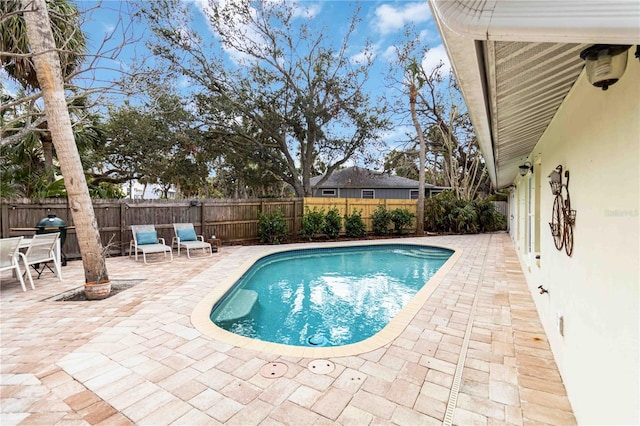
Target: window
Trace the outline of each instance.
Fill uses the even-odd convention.
[[[418,199],[419,194],[419,190],[410,190],[410,199]]]
[[[371,189],[363,189],[361,193],[361,198],[366,199],[374,199],[375,197],[375,190]]]
[[[337,196],[336,195],[336,189],[322,189],[322,196],[333,197]]]

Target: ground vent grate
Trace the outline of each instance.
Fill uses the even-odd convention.
[[[488,250],[485,250],[485,254],[482,265],[473,302],[470,313],[459,357],[457,364],[446,410],[443,422],[443,426],[451,426],[453,423],[453,418],[461,385],[462,377],[471,334],[476,313],[479,295],[482,288],[482,284],[486,267]],[[491,245],[492,236],[490,236],[488,244]]]

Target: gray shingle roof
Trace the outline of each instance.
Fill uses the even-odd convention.
[[[407,188],[418,189],[419,181],[370,170],[356,166],[334,171],[331,175],[320,187],[315,186],[322,176],[311,177],[311,185],[315,188]],[[434,185],[424,184],[428,188]]]

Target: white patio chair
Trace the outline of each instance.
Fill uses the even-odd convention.
[[[61,267],[55,252],[60,234],[60,232],[45,234],[37,234],[32,237],[31,242],[28,247],[26,253],[19,252],[19,255],[22,259],[25,265],[26,273],[32,287],[34,288],[33,280],[30,267],[38,273],[38,279],[46,268],[55,274],[61,282],[62,279],[61,274]],[[54,267],[53,269],[49,266],[49,262],[53,262]]]
[[[194,227],[192,223],[175,223],[173,224],[175,235],[172,240],[172,246],[177,245],[177,251],[179,257],[181,247],[186,249],[187,257],[191,260],[190,250],[202,249],[203,255],[197,257],[210,257],[213,253],[211,244],[204,241],[204,237],[201,235],[196,235]],[[209,254],[207,256],[207,250]]]
[[[20,237],[6,238],[0,240],[0,271],[4,271],[13,270],[15,275],[19,280],[23,291],[26,291],[25,283],[23,277],[19,264],[19,247],[23,237],[19,236]],[[35,289],[32,281],[31,283],[32,289]]]
[[[131,240],[129,250],[129,256],[131,256],[132,251],[135,255],[135,260],[138,261],[138,252],[142,252],[144,264],[148,264],[146,257],[147,254],[159,253],[163,253],[165,261],[152,262],[155,263],[163,263],[173,261],[172,248],[166,244],[164,238],[158,238],[154,225],[131,225],[133,240]],[[168,252],[170,259],[166,260]]]

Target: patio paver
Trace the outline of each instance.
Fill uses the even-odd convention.
[[[508,235],[499,233],[467,236],[426,237],[418,240],[462,248],[464,253],[399,336],[386,346],[353,356],[328,358],[336,367],[326,374],[317,374],[306,368],[311,359],[289,356],[279,356],[210,339],[200,334],[190,323],[191,310],[222,278],[264,249],[259,246],[231,246],[209,258],[188,260],[183,256],[170,263],[152,266],[125,257],[106,260],[111,280],[137,279],[143,281],[108,300],[89,302],[51,302],[42,300],[83,284],[82,262],[72,260],[63,270],[63,282],[46,273],[36,284],[36,289],[23,292],[17,280],[4,273],[0,290],[0,372],[1,424],[112,424],[419,424],[575,424],[571,406]],[[262,377],[260,370],[268,362],[282,362],[288,367],[284,376],[274,379]]]

